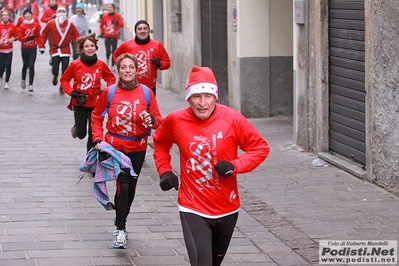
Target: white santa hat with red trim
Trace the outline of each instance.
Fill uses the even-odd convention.
[[[188,77],[185,88],[185,100],[187,101],[193,94],[208,93],[213,94],[218,100],[218,86],[213,72],[210,68],[206,67],[201,67],[194,65]]]
[[[63,10],[65,13],[66,11],[66,7],[62,5],[58,5],[57,10],[56,12],[60,12],[58,11]]]

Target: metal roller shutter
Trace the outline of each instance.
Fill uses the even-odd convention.
[[[364,29],[365,25],[364,16],[364,1],[336,0],[330,0],[329,3],[329,143],[330,151],[335,152],[363,165],[366,165],[365,122],[365,50]]]

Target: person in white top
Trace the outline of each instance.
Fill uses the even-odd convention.
[[[91,31],[88,27],[88,19],[86,16],[85,11],[85,7],[83,3],[78,3],[76,6],[76,14],[71,16],[70,19],[71,23],[73,23],[78,31],[79,31],[80,36],[86,36],[86,35],[91,33]],[[75,41],[71,41],[73,56],[73,60],[76,60],[78,57],[77,49]]]

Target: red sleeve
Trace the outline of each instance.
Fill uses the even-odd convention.
[[[122,18],[119,14],[118,16],[118,24],[119,28],[123,28],[124,27],[124,23]]]
[[[46,24],[46,25],[43,29],[39,38],[38,41],[39,48],[45,48],[45,44],[47,40],[49,30],[50,26],[50,24]]]
[[[153,135],[153,142],[154,146],[153,155],[155,163],[159,176],[160,176],[164,173],[169,171],[173,171],[171,163],[171,158],[170,151],[174,143],[173,134],[171,131],[171,129],[175,128],[172,122],[171,115],[168,115],[163,121],[161,125],[154,131]],[[166,135],[170,137],[167,138],[161,137]]]
[[[15,26],[14,26],[12,32],[12,37],[16,38],[14,39],[17,40],[18,38],[19,31],[18,28]]]
[[[100,95],[100,97],[92,113],[92,120],[91,124],[92,128],[92,138],[93,142],[97,140],[103,140],[104,133],[103,128],[104,117],[100,116],[104,111],[106,107],[107,99],[109,88],[108,86]]]
[[[116,65],[117,59],[121,54],[122,54],[126,52],[127,42],[129,41],[124,41],[126,42],[121,43],[114,52],[113,55],[114,61]]]
[[[51,20],[52,14],[53,13],[50,13],[48,8],[45,8],[43,12],[42,16],[40,20],[41,22],[46,23],[50,20]]]
[[[113,73],[105,63],[106,62],[103,62],[102,73],[102,79],[107,82],[107,86],[109,86],[116,83],[116,79],[114,74]]]
[[[70,84],[72,79],[74,79],[74,75],[76,68],[76,63],[74,60],[66,69],[64,73],[62,75],[60,79],[61,86],[64,92],[71,96],[73,89],[71,85]]]
[[[250,122],[241,114],[237,112],[235,116],[236,121],[233,125],[237,136],[239,136],[238,141],[238,145],[240,149],[244,152],[235,159],[231,161],[235,166],[237,173],[245,173],[249,172],[253,170],[266,159],[270,151],[269,146],[267,142]]]
[[[165,70],[170,68],[170,60],[169,56],[167,52],[162,44],[163,43],[159,43],[158,48],[159,54],[159,58],[162,64],[161,65],[159,69],[161,70]]]
[[[31,3],[32,10],[32,14],[37,17],[38,16],[40,11],[39,12],[39,8],[37,2],[33,2],[33,4]]]
[[[24,27],[22,26],[21,25],[18,29],[18,37],[17,37],[20,42],[25,42],[27,41],[27,37],[24,32]]]
[[[16,27],[20,27],[20,26],[22,23],[24,19],[24,17],[22,16],[20,16],[17,21],[16,26]]]

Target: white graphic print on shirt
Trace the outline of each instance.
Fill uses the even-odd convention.
[[[117,116],[113,117],[112,120],[112,126],[117,128],[118,130],[118,134],[124,136],[126,136],[131,132],[135,135],[137,131],[136,126],[136,119],[138,114],[137,111],[137,106],[140,102],[139,98],[132,103],[128,101],[121,101],[121,103],[116,107]]]
[[[11,30],[7,29],[3,29],[2,31],[1,29],[0,36],[1,42],[2,40],[4,44],[8,43],[9,35],[9,31]]]
[[[83,91],[87,90],[92,87],[93,87],[96,79],[97,73],[98,75],[99,70],[97,69],[94,74],[86,73],[83,75],[81,79],[80,90],[84,90]]]
[[[145,77],[149,77],[150,75],[150,69],[148,65],[150,61],[151,59],[152,61],[151,54],[153,52],[153,48],[149,48],[151,49],[146,51],[143,50],[139,50],[135,55],[138,61],[138,70],[137,75],[139,75]]]
[[[213,160],[215,165],[217,158],[217,139],[223,138],[223,134],[220,131],[217,135],[213,134],[210,141],[207,137],[199,136],[194,136],[194,141],[189,143],[189,150],[193,157],[187,160],[186,164],[187,172],[199,172],[201,176],[195,180],[197,184],[201,185],[206,187],[216,189],[216,184],[220,183],[217,176],[214,180],[213,177],[213,172],[211,160]]]

